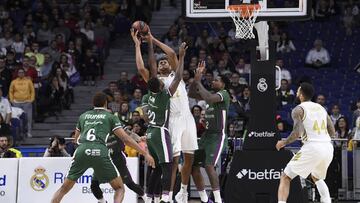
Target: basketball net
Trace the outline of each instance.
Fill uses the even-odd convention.
[[[259,44],[258,49],[260,52],[260,60],[266,60],[269,58],[268,51],[268,25],[266,21],[262,21],[255,23],[260,11],[262,6],[260,0],[258,4],[248,4],[232,5],[228,6],[227,11],[229,11],[230,15],[233,20],[236,27],[236,33],[235,38],[240,39],[254,39],[255,37],[253,31],[254,27],[256,28]]]

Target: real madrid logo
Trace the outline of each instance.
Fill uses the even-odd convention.
[[[31,177],[30,184],[32,188],[36,191],[43,191],[48,187],[49,183],[49,179],[47,175],[45,173],[45,168],[44,168],[40,166],[40,167],[35,168],[34,172],[36,173]]]
[[[266,79],[264,78],[260,78],[258,83],[257,85],[257,89],[261,92],[265,92],[267,90],[268,86],[266,82]]]

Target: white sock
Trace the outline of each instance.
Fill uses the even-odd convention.
[[[325,182],[323,181],[325,180],[319,180],[316,182],[315,183],[321,197],[321,202],[324,203],[331,203],[331,198],[329,192],[329,190]]]
[[[202,202],[208,202],[208,198],[207,194],[205,190],[201,191],[198,191],[200,198]]]
[[[220,192],[220,190],[217,190],[213,191],[215,203],[222,203]]]
[[[170,191],[169,194],[170,200],[172,200],[173,196],[173,191]]]
[[[278,203],[286,203],[286,201],[278,201]]]
[[[188,186],[181,183],[181,187],[180,192],[185,193],[187,193],[187,188]]]
[[[98,200],[98,203],[106,203],[106,201],[103,197],[102,199]]]
[[[145,194],[142,196],[141,197],[145,202],[147,198],[147,195]]]
[[[169,194],[162,194],[161,200],[165,202],[169,202],[170,200]]]
[[[160,203],[160,197],[155,197],[154,199],[154,203]]]

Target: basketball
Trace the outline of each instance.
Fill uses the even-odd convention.
[[[149,26],[143,21],[136,21],[132,24],[132,28],[136,30],[135,31],[137,30],[139,33],[139,35],[146,35],[149,31]]]

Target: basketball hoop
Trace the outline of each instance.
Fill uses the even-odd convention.
[[[234,22],[236,27],[236,33],[235,38],[246,39],[251,39],[255,38],[255,35],[253,34],[253,30],[255,22],[261,8],[261,4],[241,4],[239,5],[229,5],[227,8],[227,12],[228,10],[231,15],[230,15]]]

